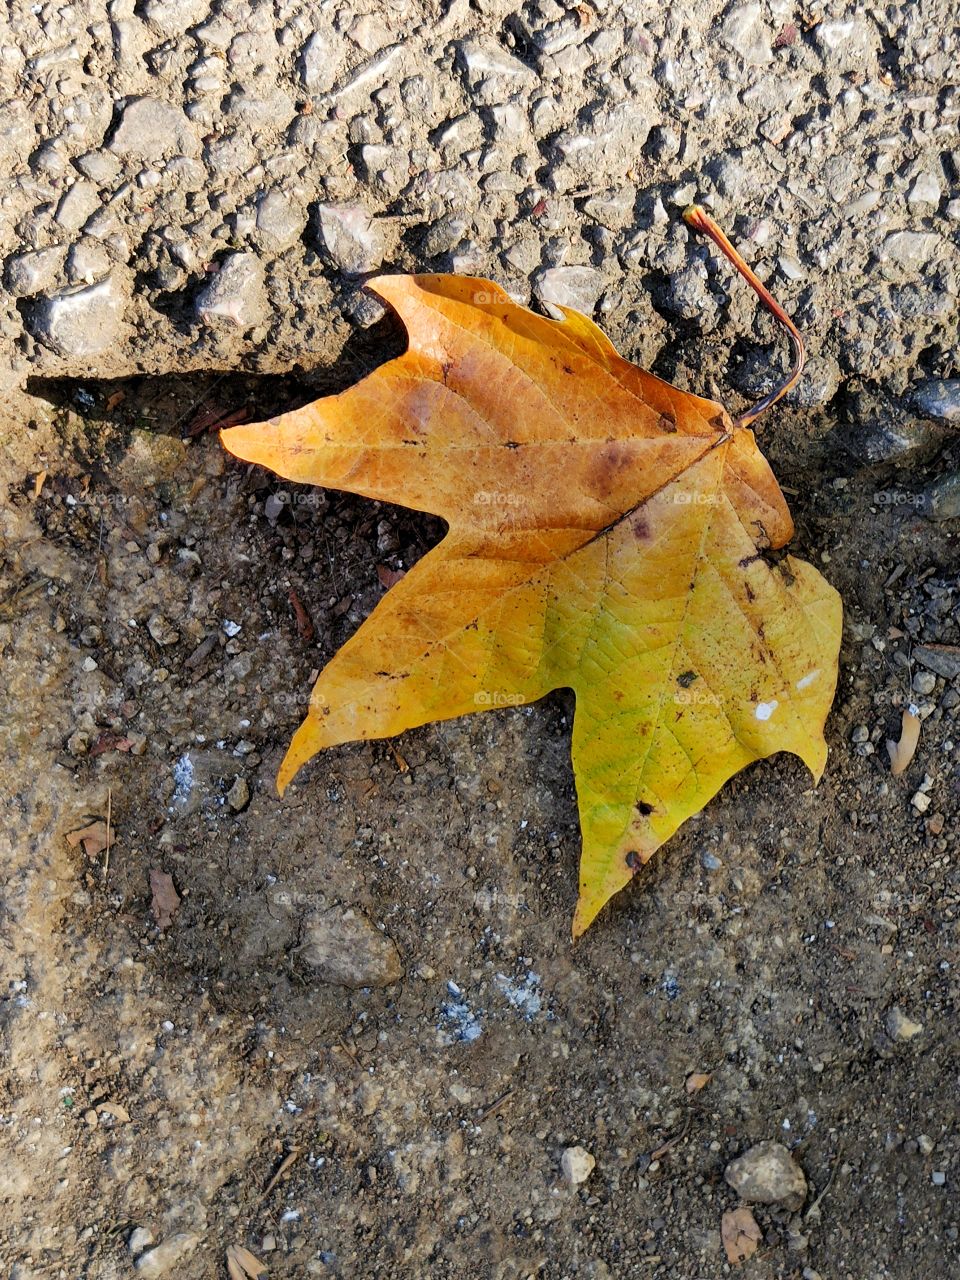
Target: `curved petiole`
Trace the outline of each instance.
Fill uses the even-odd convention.
[[[786,380],[761,399],[753,408],[734,419],[735,425],[745,427],[750,425],[783,396],[798,382],[805,364],[805,350],[802,336],[793,321],[741,256],[720,227],[700,206],[692,205],[684,211],[683,218],[691,228],[709,237],[756,293],[761,301],[788,333],[793,346],[794,362],[790,373]]]

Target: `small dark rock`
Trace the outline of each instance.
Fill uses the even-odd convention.
[[[919,383],[915,391],[914,402],[918,411],[928,417],[947,423],[960,423],[960,379],[932,379]]]
[[[929,671],[946,679],[953,679],[960,675],[960,646],[952,645],[932,644],[917,646],[913,651],[913,657]]]

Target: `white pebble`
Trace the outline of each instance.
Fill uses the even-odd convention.
[[[582,1184],[589,1178],[595,1167],[596,1162],[594,1157],[581,1146],[574,1146],[564,1150],[561,1159],[561,1169],[565,1180],[572,1187]]]

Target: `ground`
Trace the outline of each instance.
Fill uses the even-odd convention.
[[[809,1182],[803,1206],[752,1205],[763,1239],[744,1276],[882,1280],[960,1274],[957,1005],[960,801],[957,369],[957,38],[945,3],[856,12],[843,5],[631,6],[394,5],[81,0],[69,6],[13,4],[0,51],[11,85],[0,128],[4,355],[0,596],[3,816],[0,1260],[11,1279],[226,1276],[226,1248],[243,1244],[278,1277],[664,1277],[709,1280],[731,1272],[719,1238],[722,1213],[740,1202],[724,1171],[758,1142],[787,1147]],[[346,385],[403,347],[403,332],[361,288],[376,269],[486,274],[535,304],[559,300],[593,313],[627,357],[738,410],[775,378],[786,356],[751,294],[678,217],[693,196],[709,206],[806,331],[813,359],[806,381],[759,429],[797,521],[793,552],[815,562],[845,599],[845,631],[827,771],[816,788],[798,760],[781,755],[745,771],[680,832],[576,946],[569,941],[580,844],[569,759],[570,693],[323,754],[280,801],[273,778],[317,671],[381,597],[383,571],[406,568],[443,534],[439,521],[341,494],[291,486],[226,457],[209,425],[238,410],[253,419]],[[923,720],[915,760],[894,778],[885,746],[912,701]],[[579,1145],[597,1161],[587,1181],[571,1187],[560,1158]],[[110,816],[110,846],[66,838]]]

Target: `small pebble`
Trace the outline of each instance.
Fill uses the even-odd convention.
[[[245,809],[250,799],[250,793],[248,783],[242,775],[237,775],[226,797],[227,803],[231,810],[238,813]]]
[[[86,357],[100,353],[117,341],[125,302],[111,276],[97,283],[83,287],[64,290],[32,305],[27,317],[29,326],[36,337],[60,355],[71,357]]]
[[[920,383],[916,389],[914,398],[917,409],[926,416],[947,423],[960,423],[960,379],[949,379],[943,380],[931,379]]]
[[[141,1255],[136,1265],[137,1274],[150,1280],[154,1280],[172,1273],[180,1262],[195,1250],[200,1241],[200,1236],[184,1232],[169,1237],[154,1248]]]
[[[766,1141],[758,1144],[730,1163],[725,1170],[725,1179],[745,1201],[766,1204],[783,1203],[787,1208],[798,1209],[803,1204],[807,1191],[807,1182],[803,1171],[786,1148],[779,1143]]]
[[[936,676],[930,671],[924,670],[915,673],[912,680],[912,688],[914,692],[922,695],[927,696],[933,693],[936,686]]]
[[[217,272],[199,292],[193,305],[197,319],[208,326],[226,324],[241,329],[252,327],[265,318],[264,271],[259,258],[249,253],[233,253],[224,258]]]
[[[564,1178],[569,1186],[575,1187],[585,1182],[593,1172],[596,1162],[594,1157],[581,1146],[573,1146],[564,1150],[561,1159],[561,1170]]]
[[[331,264],[346,276],[360,276],[375,270],[379,266],[384,254],[384,243],[379,224],[375,223],[366,208],[353,204],[319,204],[316,209],[321,246]]]
[[[135,1255],[140,1253],[154,1242],[154,1234],[148,1228],[140,1226],[134,1229],[128,1238],[127,1242],[127,1246],[130,1253]]]
[[[888,1011],[885,1021],[886,1029],[891,1039],[897,1042],[908,1042],[923,1032],[924,1028],[922,1023],[914,1021],[905,1014],[899,1006],[894,1006]]]
[[[154,641],[161,646],[169,646],[177,643],[180,637],[177,630],[163,614],[156,612],[149,617],[147,624],[147,630]]]

